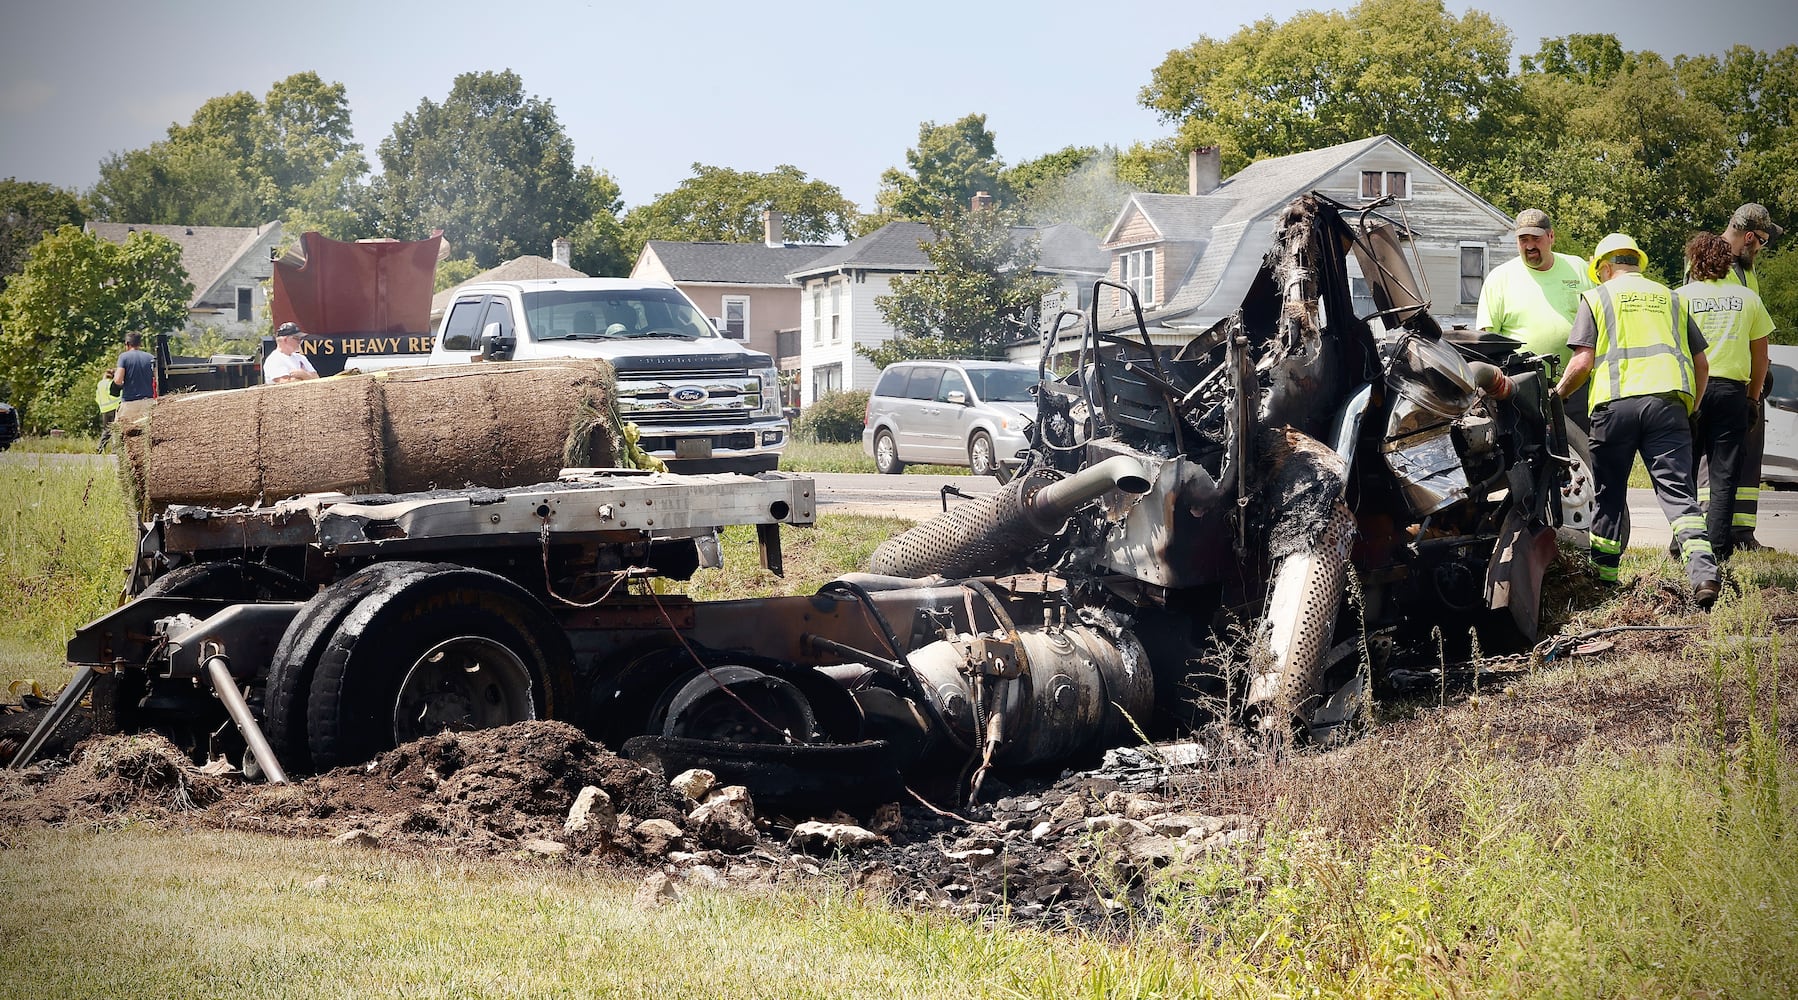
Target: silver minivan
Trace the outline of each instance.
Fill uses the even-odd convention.
[[[1769,349],[1770,372],[1772,384],[1766,400],[1765,446],[1761,472],[1763,480],[1770,483],[1789,484],[1798,483],[1798,347],[1772,345]]]
[[[973,474],[1008,481],[1020,463],[1018,452],[1029,448],[1031,425],[1036,415],[1037,368],[1016,363],[966,360],[922,360],[895,363],[884,370],[871,394],[865,416],[863,446],[881,473],[899,474],[908,463],[968,466]]]

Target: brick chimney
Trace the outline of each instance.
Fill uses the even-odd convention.
[[[557,264],[567,267],[571,267],[572,251],[572,242],[566,237],[557,237],[552,242],[552,260]]]
[[[1208,194],[1215,190],[1221,182],[1221,158],[1220,149],[1216,144],[1192,149],[1189,153],[1189,194],[1194,196]]]
[[[762,213],[765,245],[772,248],[784,247],[784,231],[782,213],[776,209],[768,208]]]
[[[975,211],[980,211],[988,209],[992,207],[994,199],[987,191],[977,191],[970,200],[970,208]]]

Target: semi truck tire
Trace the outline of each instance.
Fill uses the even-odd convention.
[[[433,565],[413,562],[376,563],[320,590],[294,617],[278,645],[265,680],[262,715],[264,733],[279,760],[289,771],[304,772],[313,768],[307,736],[306,716],[311,684],[319,662],[329,642],[348,613],[376,590],[400,577],[424,575]]]
[[[360,762],[399,744],[447,729],[487,728],[554,716],[570,690],[571,649],[563,629],[532,595],[501,576],[458,566],[425,564],[422,572],[403,571],[354,604],[326,643],[311,682],[306,709],[306,733],[313,766],[320,770]]]

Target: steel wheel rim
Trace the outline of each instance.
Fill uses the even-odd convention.
[[[520,657],[505,645],[481,636],[457,636],[438,643],[425,652],[408,669],[395,696],[392,721],[395,743],[403,743],[450,729],[461,731],[494,727],[536,719],[530,672]]]

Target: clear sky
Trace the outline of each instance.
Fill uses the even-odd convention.
[[[645,203],[689,177],[694,162],[755,172],[790,163],[871,210],[881,170],[902,164],[922,121],[950,122],[972,112],[984,113],[1008,165],[1071,145],[1128,145],[1172,132],[1135,100],[1166,53],[1208,35],[1220,39],[1262,15],[1284,20],[1299,9],[1350,5],[1285,0],[1213,3],[1178,0],[981,4],[928,1],[826,4],[697,0],[500,3],[314,0],[310,2],[199,3],[188,0],[8,0],[0,14],[0,175],[87,189],[105,154],[147,146],[209,98],[242,89],[261,97],[277,80],[306,69],[346,86],[357,138],[377,170],[376,148],[398,119],[425,98],[441,102],[459,72],[511,69],[522,76],[526,92],[552,101],[581,162],[613,174],[628,205]],[[1672,54],[1720,52],[1737,43],[1772,50],[1798,42],[1798,6],[1787,0],[1626,0],[1611,4],[1514,0],[1488,8],[1512,30],[1518,53],[1534,52],[1541,37],[1609,30],[1629,48]]]

